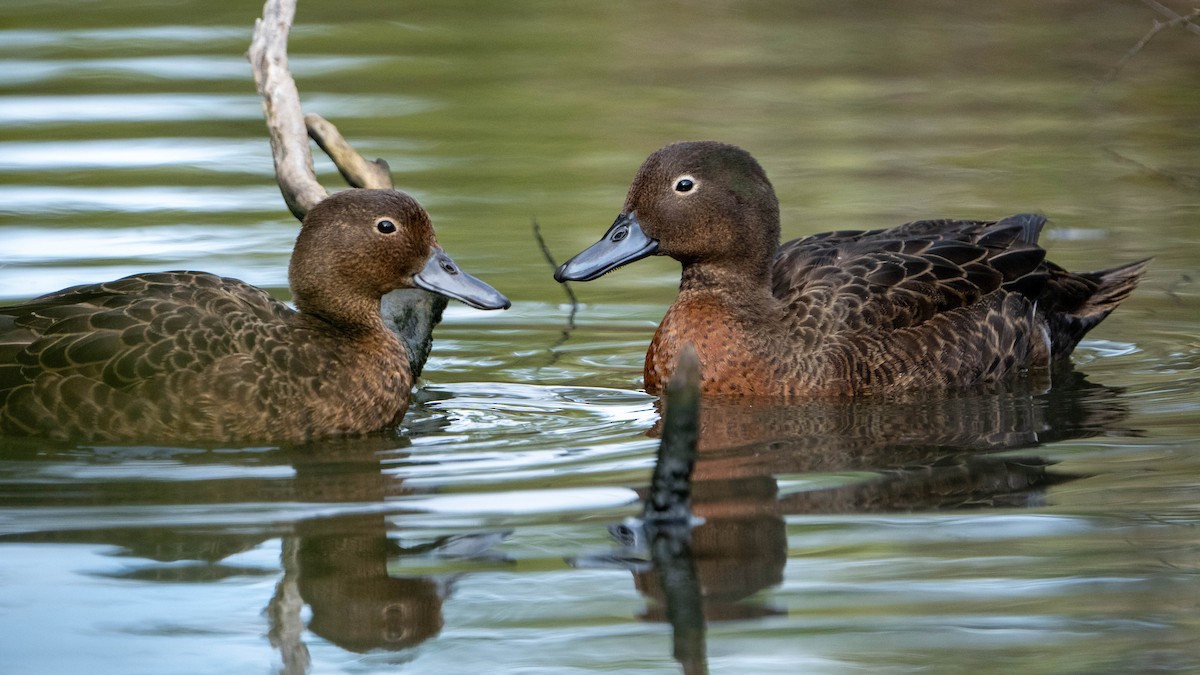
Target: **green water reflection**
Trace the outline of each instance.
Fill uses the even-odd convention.
[[[575,323],[531,232],[534,219],[559,260],[591,243],[616,216],[633,173],[647,153],[672,140],[711,138],[744,145],[759,158],[780,195],[785,237],[943,216],[987,218],[1038,210],[1052,217],[1044,237],[1052,259],[1072,269],[1095,269],[1154,255],[1147,282],[1077,350],[1079,375],[1055,388],[787,410],[709,411],[696,505],[707,519],[690,545],[712,672],[1128,672],[1200,669],[1195,637],[1200,400],[1199,273],[1200,36],[1165,29],[1110,82],[1105,77],[1157,16],[1142,2],[608,2],[302,2],[292,40],[293,68],[308,109],[331,118],[365,155],[389,160],[399,185],[421,199],[454,259],[517,301],[503,316],[451,308],[426,370],[428,382],[401,435],[300,448],[69,447],[0,439],[0,671],[69,672],[104,666],[120,672],[408,671],[421,672],[676,672],[663,589],[646,552],[613,538],[649,478],[656,401],[640,392],[641,356],[678,283],[677,264],[652,259],[579,287]],[[194,268],[240,277],[286,295],[286,262],[296,226],[279,198],[245,51],[258,7],[249,2],[7,2],[0,23],[0,303],[140,270]],[[317,162],[327,187],[340,185],[332,165]]]

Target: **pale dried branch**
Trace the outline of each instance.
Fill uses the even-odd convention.
[[[387,163],[381,159],[370,162],[356,152],[332,123],[317,115],[304,115],[297,87],[288,67],[287,43],[296,8],[296,0],[265,0],[262,19],[257,20],[248,54],[258,91],[263,98],[263,107],[270,138],[277,182],[287,206],[296,218],[302,220],[309,209],[329,195],[316,178],[309,140],[310,135],[331,158],[347,182],[355,188],[395,189]],[[432,342],[432,330],[439,323],[447,301],[446,297],[417,289],[399,289],[385,295],[381,303],[381,315],[404,344],[414,376],[419,376],[428,357]]]
[[[379,159],[368,161],[354,149],[333,124],[319,115],[311,113],[304,116],[309,135],[332,160],[347,183],[355,188],[395,189],[389,166],[385,160]]]
[[[269,131],[277,181],[289,209],[301,221],[309,209],[329,195],[316,178],[298,90],[288,67],[287,40],[295,13],[295,0],[265,0],[262,18],[257,20],[248,54],[258,91],[262,97],[264,113]]]
[[[266,0],[262,18],[257,20],[248,56],[251,63],[258,91],[263,98],[263,108],[270,136],[276,176],[285,201],[293,214],[299,219],[314,205],[329,195],[316,178],[309,141],[309,135],[332,160],[348,184],[355,188],[395,189],[387,162],[381,159],[371,162],[362,157],[345,139],[333,123],[316,114],[305,115],[301,105],[298,89],[288,66],[287,46],[290,29],[295,16],[296,0]]]

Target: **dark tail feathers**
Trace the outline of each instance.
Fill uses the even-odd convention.
[[[1080,303],[1073,307],[1049,311],[1046,315],[1052,343],[1052,360],[1056,361],[1068,357],[1078,343],[1088,332],[1105,318],[1123,301],[1129,296],[1139,283],[1152,259],[1145,259],[1100,271],[1073,275],[1090,286],[1094,284],[1094,290],[1082,298]]]

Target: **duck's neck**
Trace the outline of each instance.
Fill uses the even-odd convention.
[[[395,338],[383,322],[380,309],[380,300],[363,297],[324,298],[321,302],[311,302],[309,298],[297,296],[294,300],[302,317],[316,325],[350,337],[361,338]]]
[[[770,372],[756,372],[764,361],[756,356],[783,325],[778,312],[779,302],[772,296],[768,278],[711,265],[685,265],[679,294],[660,324],[647,353],[644,370],[644,382],[648,392],[654,394],[661,392],[674,369],[678,354],[689,344],[695,349],[702,365],[702,391],[706,393],[751,393],[748,382],[771,377]]]
[[[679,295],[681,299],[698,299],[715,300],[723,304],[727,302],[734,308],[743,308],[760,315],[776,305],[772,294],[769,269],[751,272],[744,269],[733,269],[718,264],[706,263],[692,263],[683,265]]]

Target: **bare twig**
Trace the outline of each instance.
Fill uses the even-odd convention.
[[[1114,80],[1132,58],[1136,55],[1154,38],[1165,29],[1182,26],[1195,33],[1200,34],[1200,26],[1191,21],[1200,16],[1200,9],[1196,9],[1184,16],[1179,15],[1155,0],[1143,0],[1144,3],[1168,18],[1167,21],[1155,21],[1149,30],[1113,67],[1104,78],[1104,83]]]
[[[301,221],[310,208],[328,195],[316,178],[298,91],[288,66],[287,42],[296,7],[295,0],[266,0],[262,18],[257,21],[248,54],[258,91],[262,97],[264,113],[269,131],[277,181],[289,210]]]
[[[346,181],[355,188],[395,189],[387,163],[383,160],[368,161],[355,151],[332,123],[315,114],[304,116],[298,89],[288,67],[287,39],[295,16],[296,0],[265,0],[262,18],[256,21],[255,30],[247,56],[251,63],[257,88],[263,99],[263,107],[270,138],[277,182],[287,206],[296,218],[302,220],[309,209],[329,195],[316,178],[309,140],[309,135],[329,155]],[[418,289],[399,289],[385,295],[381,303],[381,315],[404,344],[414,376],[420,375],[431,348],[433,328],[440,322],[447,298]]]
[[[334,124],[316,114],[305,115],[301,106],[298,89],[288,67],[287,42],[296,7],[296,0],[266,0],[262,18],[257,21],[248,56],[251,63],[258,91],[263,98],[264,113],[269,131],[277,180],[286,203],[293,214],[300,220],[312,206],[328,195],[316,178],[309,141],[309,135],[333,161],[348,184],[357,188],[393,189],[394,185],[387,162],[381,159],[372,162],[365,159],[347,142]]]
[[[534,218],[532,225],[535,238],[544,257],[549,264],[552,270],[556,269],[558,265],[543,238],[538,222]],[[571,309],[568,318],[567,331],[575,328],[575,318],[578,308],[578,301],[569,283],[563,281],[562,286],[570,301],[571,305]]]
[[[282,675],[303,675],[307,673],[311,664],[311,656],[304,640],[304,622],[301,617],[304,601],[300,593],[298,581],[300,569],[298,557],[299,541],[295,535],[283,537],[281,557],[283,576],[278,581],[275,592],[266,609],[269,622],[268,638],[271,645],[279,649],[283,662]]]
[[[1110,148],[1105,147],[1101,149],[1120,163],[1136,168],[1142,172],[1180,187],[1192,190],[1200,190],[1200,176],[1150,167],[1138,161],[1123,155]]]
[[[351,146],[333,124],[319,115],[310,112],[304,118],[310,136],[333,161],[348,184],[355,188],[395,189],[389,166],[385,160],[379,159],[368,161]]]
[[[1171,9],[1154,0],[1142,0],[1144,4],[1168,18],[1169,22],[1173,25],[1183,25],[1187,30],[1200,35],[1200,26],[1191,21],[1200,15],[1200,10],[1193,10],[1188,16],[1182,16],[1178,14]]]
[[[700,361],[693,345],[688,342],[680,353],[666,388],[662,436],[653,471],[650,488],[643,505],[642,524],[664,596],[667,615],[673,630],[674,657],[680,662],[685,674],[707,674],[704,597],[691,550],[691,530],[698,522],[693,515],[691,504],[694,468],[697,460],[701,405],[700,386],[702,377]]]

